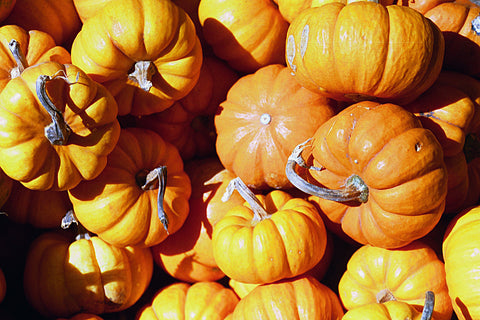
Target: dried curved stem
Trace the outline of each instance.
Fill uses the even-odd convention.
[[[287,177],[292,184],[300,190],[308,194],[316,196],[328,200],[340,202],[356,201],[364,203],[368,201],[368,187],[359,176],[354,174],[347,178],[344,188],[335,190],[319,187],[308,182],[298,175],[295,169],[297,165],[310,169],[315,169],[320,170],[319,168],[307,166],[301,154],[310,139],[296,146],[292,153],[287,160],[286,171]]]
[[[421,320],[430,320],[432,317],[434,308],[435,300],[435,296],[433,292],[431,291],[427,291],[425,295],[425,301],[424,306],[421,317]]]
[[[245,201],[249,204],[251,208],[254,213],[254,217],[251,223],[257,223],[262,220],[269,217],[268,213],[256,196],[246,185],[239,177],[238,177],[231,180],[227,186],[225,193],[222,197],[222,201],[226,202],[231,196],[234,191],[237,190]]]
[[[137,61],[134,66],[134,71],[129,74],[127,77],[138,84],[140,88],[147,92],[148,92],[153,85],[151,80],[156,71],[154,63],[150,61]]]
[[[61,78],[68,82],[68,80],[66,77],[57,75],[53,76],[44,75],[40,75],[36,81],[36,92],[39,100],[41,104],[49,114],[51,117],[52,121],[49,125],[45,127],[45,135],[52,145],[64,145],[66,144],[71,133],[71,129],[65,121],[62,113],[53,103],[47,93],[45,87],[47,82],[52,80],[56,78]]]
[[[63,229],[67,229],[73,224],[77,225],[78,230],[76,235],[75,240],[83,239],[87,239],[87,240],[91,238],[91,236],[88,230],[79,223],[75,215],[73,210],[69,210],[66,214],[62,219],[61,224],[61,228]]]
[[[10,75],[12,79],[17,77],[28,67],[28,63],[24,54],[20,48],[20,46],[17,40],[13,39],[8,44],[9,49],[12,54],[14,59],[15,59],[17,66],[12,69],[10,73]]]
[[[163,204],[167,182],[167,166],[161,166],[154,169],[147,174],[145,183],[141,186],[142,190],[152,190],[158,188],[157,203],[157,213],[160,220],[164,228],[168,232],[168,226],[169,222],[168,217],[165,212]]]

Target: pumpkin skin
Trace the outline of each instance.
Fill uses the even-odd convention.
[[[108,243],[119,246],[135,246],[148,247],[158,244],[181,227],[187,217],[189,210],[188,200],[191,194],[191,183],[188,175],[184,172],[183,163],[176,148],[162,139],[159,135],[152,131],[139,128],[123,128],[119,140],[108,159],[106,167],[96,179],[85,181],[69,191],[69,197],[73,205],[73,209],[78,220],[88,231],[96,234]],[[169,222],[167,231],[158,216],[157,201],[159,186],[144,190],[140,187],[145,184],[146,174],[161,166],[167,166],[167,177],[163,202],[164,209]]]
[[[329,288],[310,276],[305,276],[292,279],[284,280],[273,283],[260,285],[255,288],[237,304],[230,320],[251,319],[254,314],[256,319],[263,320],[269,319],[273,320],[275,319],[304,320],[308,319],[329,320],[341,320],[344,313],[338,296]]]
[[[347,311],[342,319],[343,320],[367,319],[372,320],[403,320],[407,319],[412,320],[422,320],[422,313],[418,311],[414,308],[408,304],[400,301],[388,301],[384,303],[373,303],[358,307]]]
[[[33,241],[26,258],[24,278],[24,286],[26,298],[35,310],[47,317],[69,317],[80,312],[99,314],[120,311],[129,307],[137,301],[145,291],[151,279],[153,271],[153,260],[149,249],[129,247],[120,248],[108,244],[96,236],[86,239],[81,239],[73,241],[67,235],[53,232],[47,232],[42,234]]]
[[[12,187],[10,196],[1,208],[2,211],[7,213],[10,220],[20,224],[29,224],[36,228],[42,229],[51,228],[57,228],[61,225],[61,221],[68,211],[73,208],[66,191],[61,191],[47,190],[43,191],[39,190],[31,190],[23,186],[20,182],[14,181]]]
[[[226,213],[230,209],[238,205],[242,205],[245,201],[238,193],[232,194],[231,198],[224,203],[221,199],[228,184],[235,176],[224,168],[218,159],[210,157],[203,159],[195,159],[185,163],[185,171],[190,178],[192,186],[192,194],[189,200],[189,206],[190,210],[187,219],[180,229],[159,244],[152,247],[152,252],[155,262],[162,267],[165,271],[178,280],[191,283],[199,281],[214,281],[222,278],[226,275],[219,269],[213,255],[212,240],[212,231],[214,226]]]
[[[103,318],[99,316],[94,314],[80,313],[79,313],[67,319],[65,318],[59,318],[56,320],[103,320]]]
[[[433,229],[440,219],[444,210],[447,187],[447,172],[443,157],[443,151],[438,141],[430,130],[423,128],[418,118],[398,105],[365,101],[350,106],[339,113],[318,128],[311,141],[310,156],[306,157],[308,163],[322,170],[309,170],[311,184],[334,190],[343,188],[347,182],[360,177],[353,188],[367,196],[363,199],[356,195],[349,201],[323,199],[321,195],[313,193],[309,199],[315,202],[328,219],[341,226],[343,232],[357,242],[387,248],[398,248],[424,236]],[[341,195],[353,195],[353,191],[347,191]]]
[[[0,133],[5,138],[0,141],[0,165],[7,175],[23,184],[27,188],[37,190],[66,190],[74,187],[82,180],[94,179],[106,166],[107,156],[113,149],[119,137],[120,127],[117,118],[117,105],[111,94],[101,85],[94,81],[80,69],[74,65],[54,62],[47,62],[29,67],[19,76],[9,81],[0,95]],[[63,113],[63,117],[73,133],[62,144],[54,145],[45,137],[45,127],[52,123],[52,118],[40,102],[35,86],[38,78],[45,75],[54,78],[45,84],[46,91],[56,108]],[[65,73],[66,80],[56,77]],[[17,163],[23,163],[20,168]]]
[[[16,0],[5,0],[0,3],[0,22],[4,20],[11,12],[16,2]]]
[[[2,206],[7,202],[12,190],[13,185],[14,181],[9,177],[0,169],[0,207],[4,207]]]
[[[96,14],[98,12],[106,5],[113,0],[73,0],[74,5],[77,12],[81,21],[83,23],[92,16]]]
[[[478,303],[479,289],[478,265],[480,264],[477,252],[479,247],[478,238],[476,234],[480,220],[480,206],[474,206],[463,211],[453,219],[446,230],[442,248],[445,265],[446,281],[449,289],[449,293],[456,316],[461,320],[472,319],[476,319],[480,317],[480,307]]]
[[[187,319],[202,319],[223,320],[227,315],[231,313],[237,304],[239,299],[231,289],[227,288],[216,282],[201,281],[193,284],[189,284],[181,282],[174,283],[160,290],[155,296],[151,304],[142,309],[137,315],[136,320]]]
[[[70,53],[64,48],[55,44],[55,40],[48,34],[42,31],[36,30],[32,30],[28,31],[16,25],[5,25],[0,28],[0,45],[2,48],[0,60],[1,64],[0,75],[0,92],[10,80],[21,73],[20,69],[11,52],[8,45],[13,38],[18,42],[20,50],[25,57],[25,64],[21,67],[26,68],[35,64],[48,61],[55,61],[63,64],[67,64],[71,63]]]
[[[372,100],[401,104],[411,102],[433,84],[441,70],[444,53],[444,42],[443,35],[435,24],[413,9],[396,5],[386,6],[371,1],[360,1],[346,4],[335,2],[302,11],[289,26],[286,45],[286,55],[287,65],[293,72],[298,82],[305,87],[316,92],[320,92],[336,100],[354,102],[362,100]]]
[[[10,24],[19,26],[26,30],[39,30],[45,32],[54,38],[55,43],[69,49],[75,36],[81,28],[81,23],[74,5],[73,0],[66,0],[62,1],[52,0],[16,0],[15,5],[7,18],[3,22],[4,25]]]
[[[182,98],[192,89],[198,80],[203,59],[202,49],[192,21],[184,11],[169,0],[128,0],[117,2],[109,2],[95,15],[86,21],[73,42],[71,51],[72,62],[83,70],[95,80],[105,85],[116,98],[119,108],[119,115],[144,115],[163,111]],[[138,68],[138,73],[144,73],[145,78],[132,72],[134,68]]]
[[[7,285],[4,273],[2,269],[0,267],[0,303],[3,301],[6,295],[7,287]]]
[[[253,74],[243,76],[229,89],[226,100],[221,104],[215,119],[215,127],[217,131],[216,149],[219,158],[225,168],[240,177],[245,184],[254,189],[267,190],[271,188],[280,189],[293,188],[285,174],[285,166],[288,156],[295,145],[312,136],[318,127],[335,114],[336,102],[308,90],[297,83],[287,67],[277,64],[264,67]]]
[[[216,223],[213,229],[212,240],[214,258],[219,268],[229,277],[240,282],[261,284],[298,276],[313,268],[322,258],[326,250],[327,234],[323,221],[315,207],[306,200],[294,197],[285,191],[274,190],[265,195],[249,195],[250,198],[243,196],[246,200],[245,204],[230,209],[221,220]],[[254,204],[255,199],[265,212],[261,212]]]
[[[228,62],[232,68],[243,73],[252,73],[262,67],[272,64],[285,64],[285,42],[288,26],[288,22],[284,19],[274,3],[270,0],[250,0],[246,1],[226,0],[201,0],[198,9],[198,15],[205,41],[210,45],[215,55]]]
[[[338,292],[343,305],[348,311],[367,304],[377,302],[378,297],[386,290],[397,300],[407,303],[421,312],[423,308],[426,291],[432,291],[435,296],[435,303],[432,317],[437,320],[450,320],[452,315],[452,307],[445,278],[445,270],[443,262],[438,258],[434,250],[419,240],[397,249],[387,249],[366,245],[355,251],[348,261],[347,267],[338,284]]]

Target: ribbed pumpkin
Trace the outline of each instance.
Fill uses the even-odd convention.
[[[95,80],[105,85],[115,97],[119,106],[119,115],[144,115],[162,111],[171,106],[173,102],[185,96],[197,82],[203,59],[201,46],[192,21],[184,11],[169,0],[126,0],[109,2],[96,14],[85,22],[74,40],[71,51],[72,62],[83,70]]]
[[[467,209],[456,216],[451,222],[447,229],[443,243],[443,256],[445,263],[446,282],[448,286],[450,298],[452,302],[455,313],[458,319],[463,320],[476,319],[480,318],[480,306],[479,302],[480,292],[480,278],[479,274],[480,268],[480,255],[478,254],[480,245],[478,236],[477,236],[480,225],[480,207],[476,206]]]
[[[290,157],[286,169],[290,181],[301,190],[315,196],[317,204],[328,219],[341,226],[344,232],[357,242],[387,248],[398,248],[424,236],[433,229],[443,214],[447,189],[447,172],[443,157],[443,149],[431,131],[422,127],[419,119],[414,114],[397,105],[365,101],[349,106],[320,126],[310,141],[295,148]],[[305,173],[296,174],[297,163],[304,166],[303,157],[309,170]],[[302,157],[301,153],[305,150],[309,154]]]
[[[199,20],[202,26],[202,33],[206,41],[212,48],[215,55],[226,61],[236,70],[246,73],[251,73],[262,67],[272,64],[285,64],[285,40],[288,27],[288,23],[282,16],[275,4],[270,0],[249,0],[245,1],[229,0],[200,0],[198,11]]]
[[[235,176],[224,168],[218,159],[210,157],[202,159],[195,159],[185,163],[185,171],[190,178],[192,186],[192,195],[189,200],[189,213],[187,219],[180,229],[159,244],[152,247],[152,251],[155,262],[162,267],[165,271],[178,280],[192,283],[198,281],[215,281],[225,276],[223,272],[219,269],[213,255],[212,242],[212,234],[214,226],[226,213],[230,209],[238,205],[242,205],[245,201],[238,193],[232,194],[229,200],[225,202],[221,199],[229,183]]]
[[[90,237],[81,237],[75,240],[66,234],[48,232],[42,234],[33,241],[27,254],[24,275],[24,289],[27,300],[36,311],[47,317],[68,317],[80,312],[99,314],[120,311],[132,306],[142,296],[151,280],[153,269],[153,262],[150,250],[146,249],[130,247],[119,248],[108,244],[96,236]]]
[[[65,318],[59,318],[55,320],[103,320],[103,318],[98,315],[85,313],[79,313],[67,319]]]
[[[234,178],[227,188],[227,195],[237,190],[246,202],[229,210],[222,219],[217,222],[213,229],[212,241],[214,258],[219,268],[228,276],[237,281],[248,283],[266,283],[297,276],[302,274],[313,268],[322,258],[326,250],[327,234],[323,221],[314,205],[303,199],[294,197],[285,191],[274,190],[265,195],[256,195],[238,178]]]
[[[16,2],[16,0],[5,0],[0,3],[0,22],[4,20],[11,12]]]
[[[13,185],[14,181],[9,177],[0,169],[0,208],[7,202],[12,190]]]
[[[306,89],[296,82],[289,69],[283,65],[276,64],[263,67],[254,73],[242,77],[231,87],[215,118],[215,125],[217,132],[216,148],[218,156],[225,168],[240,177],[245,184],[254,189],[285,188],[292,187],[285,174],[285,167],[289,153],[297,144],[312,136],[316,129],[328,119],[334,115],[336,104],[332,100]]]
[[[280,281],[273,283],[260,285],[255,288],[238,303],[230,319],[233,320],[250,319],[254,318],[260,320],[274,320],[278,319],[301,320],[313,319],[322,320],[341,320],[344,313],[342,306],[338,297],[331,289],[314,278],[310,276],[301,277]]]
[[[69,197],[72,202],[74,212],[79,222],[89,231],[96,234],[106,242],[119,246],[138,246],[149,247],[159,243],[182,227],[189,211],[188,200],[191,194],[191,184],[188,175],[184,172],[183,163],[176,148],[162,139],[159,135],[150,130],[138,128],[123,128],[117,144],[109,157],[105,168],[97,178],[89,181],[85,181],[69,191]]]
[[[66,190],[74,187],[82,180],[94,179],[106,166],[107,156],[113,149],[119,137],[120,127],[117,117],[117,105],[111,93],[91,78],[75,65],[55,62],[47,62],[32,66],[24,70],[21,75],[9,81],[0,95],[0,135],[3,137],[0,142],[0,166],[8,176],[19,181],[28,188],[38,190]]]
[[[227,315],[231,313],[237,304],[239,299],[231,289],[227,288],[216,282],[210,282],[203,281],[192,284],[177,282],[163,288],[155,295],[151,304],[141,309],[137,315],[136,320],[152,320],[175,319],[195,319],[223,320]]]
[[[322,93],[334,99],[348,101],[375,100],[386,102],[403,103],[410,102],[432,85],[441,70],[444,53],[444,42],[443,35],[435,24],[413,9],[396,5],[384,6],[374,1],[355,1],[351,3],[346,4],[335,2],[302,11],[291,23],[288,30],[286,46],[286,56],[287,64],[300,84],[311,90]]]
[[[420,241],[415,241],[407,246],[396,249],[387,249],[366,245],[355,251],[348,261],[347,267],[338,284],[338,292],[343,305],[348,311],[367,304],[394,299],[408,303],[421,312],[424,304],[425,294],[428,290],[435,294],[435,304],[432,317],[437,320],[450,320],[452,315],[452,307],[445,278],[445,271],[443,262],[438,258],[434,250]]]

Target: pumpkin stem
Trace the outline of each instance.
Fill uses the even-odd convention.
[[[17,66],[12,69],[10,73],[10,75],[12,79],[18,77],[24,70],[24,69],[28,67],[28,63],[23,52],[22,51],[18,42],[14,39],[13,39],[9,42],[8,46],[16,62]]]
[[[392,292],[388,289],[383,289],[376,294],[376,299],[377,303],[384,303],[388,301],[396,301],[396,299]]]
[[[141,186],[142,190],[153,190],[158,188],[157,203],[157,210],[158,216],[164,228],[168,232],[168,227],[169,221],[164,208],[163,204],[167,182],[167,166],[161,166],[154,169],[147,174],[145,183]]]
[[[63,229],[67,229],[73,224],[77,225],[78,231],[75,240],[83,239],[87,239],[87,240],[91,238],[90,234],[87,229],[80,224],[75,216],[73,210],[69,210],[66,214],[62,219],[61,224],[61,228]]]
[[[435,296],[433,292],[431,291],[427,291],[425,295],[425,302],[421,317],[421,320],[429,320],[432,318],[435,301]]]
[[[255,224],[269,217],[268,213],[254,193],[253,193],[238,176],[230,181],[226,188],[226,191],[222,197],[222,201],[226,203],[236,189],[242,197],[250,206],[254,213],[254,217],[251,224]]]
[[[36,81],[36,92],[39,100],[41,104],[50,115],[52,120],[52,123],[45,127],[45,135],[52,145],[64,145],[66,144],[71,133],[71,129],[66,122],[61,111],[54,105],[47,93],[46,88],[46,83],[54,79],[59,78],[64,79],[67,83],[71,84],[65,74],[64,76],[58,75],[51,76],[45,75],[40,75]]]
[[[354,174],[347,178],[346,183],[344,188],[335,190],[319,187],[308,182],[298,175],[295,169],[296,165],[310,169],[321,170],[322,168],[308,166],[305,162],[301,155],[306,145],[310,140],[309,138],[308,140],[296,146],[292,153],[287,160],[286,169],[286,173],[287,177],[292,184],[300,190],[306,193],[328,200],[340,202],[357,201],[363,203],[368,201],[368,187],[359,176]]]
[[[128,78],[138,84],[140,88],[147,92],[148,92],[153,85],[151,80],[156,71],[154,63],[150,61],[137,61],[134,66],[134,71],[129,74]]]

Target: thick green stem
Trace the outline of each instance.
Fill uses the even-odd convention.
[[[254,214],[254,218],[252,220],[252,224],[255,224],[269,217],[270,216],[266,210],[256,196],[246,185],[239,177],[238,177],[231,180],[227,186],[225,193],[222,197],[222,201],[226,202],[231,196],[236,189],[240,194],[250,206]]]
[[[341,189],[333,190],[314,185],[308,182],[298,175],[295,169],[297,165],[301,166],[308,169],[323,170],[320,168],[307,166],[301,154],[310,139],[298,145],[297,145],[287,160],[286,171],[287,178],[295,187],[304,192],[311,195],[317,196],[324,199],[333,201],[342,202],[357,201],[363,203],[368,201],[368,187],[359,176],[354,174],[347,178],[345,182],[345,187]]]
[[[158,188],[157,201],[157,213],[160,220],[164,228],[168,232],[168,227],[169,221],[163,206],[164,199],[167,182],[167,166],[161,166],[148,172],[145,178],[145,183],[141,186],[142,190],[153,190]]]
[[[17,77],[28,67],[28,63],[23,52],[22,51],[18,42],[14,39],[13,39],[9,42],[8,46],[10,50],[17,65],[16,67],[12,68],[11,72],[10,70],[10,75],[12,79]]]

